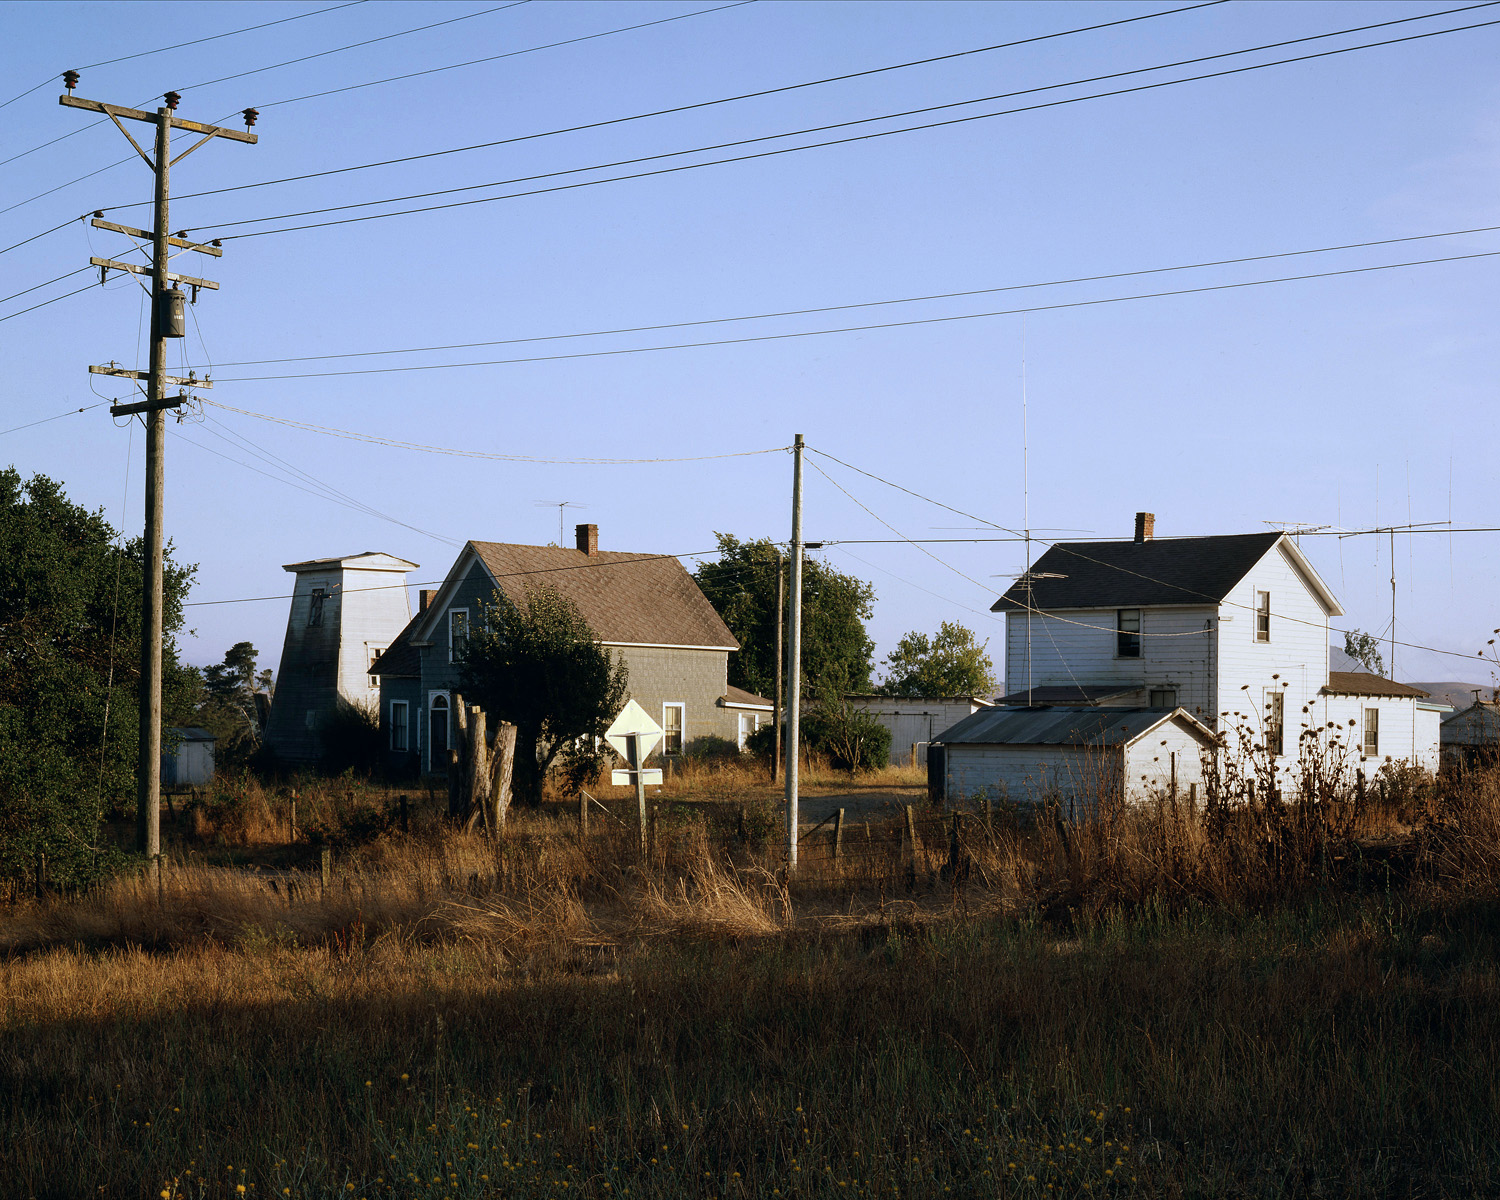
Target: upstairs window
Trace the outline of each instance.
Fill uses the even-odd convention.
[[[1270,640],[1271,606],[1270,595],[1269,591],[1257,591],[1256,596],[1255,623],[1255,641],[1267,644]]]
[[[311,590],[308,623],[309,627],[322,626],[327,590],[323,587],[316,587]]]
[[[1378,708],[1366,708],[1364,712],[1363,753],[1365,757],[1379,757],[1379,718],[1380,712]]]
[[[1274,689],[1265,689],[1265,735],[1266,745],[1271,754],[1279,757],[1284,754],[1284,696],[1281,691]]]
[[[1118,609],[1117,614],[1117,657],[1126,658],[1141,658],[1141,611],[1137,609]]]
[[[453,609],[449,613],[450,662],[457,662],[460,658],[467,641],[468,633],[468,609]]]

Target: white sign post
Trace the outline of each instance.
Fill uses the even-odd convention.
[[[611,782],[615,785],[635,785],[638,807],[642,854],[647,851],[647,820],[645,786],[649,784],[661,785],[663,778],[661,769],[645,769],[643,764],[664,737],[664,731],[634,700],[630,700],[606,732],[606,741],[627,760],[629,768],[611,770]]]

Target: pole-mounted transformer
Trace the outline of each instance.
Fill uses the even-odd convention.
[[[182,338],[186,337],[185,322],[185,312],[186,294],[179,288],[167,288],[159,294],[158,335],[167,338]]]

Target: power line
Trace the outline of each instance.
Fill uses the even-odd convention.
[[[91,271],[92,267],[81,267],[42,283],[36,284],[0,299],[0,303],[4,303],[49,285],[74,276],[81,273]]]
[[[68,227],[76,220],[81,220],[81,218],[72,218],[57,225],[26,238],[18,242],[0,249],[0,254],[4,254],[50,234]]]
[[[0,430],[0,436],[31,428],[73,415],[80,414],[101,406],[109,401],[100,402],[75,409],[70,409],[52,416],[9,428],[4,430]]]
[[[732,0],[732,2],[709,8],[557,41],[448,65],[360,83],[261,104],[260,108],[269,108],[409,79],[482,64],[536,52],[585,42],[625,32],[630,32],[723,11],[756,2],[753,0]]]
[[[1465,31],[1500,25],[1500,19],[1335,49],[1197,75],[1010,108],[739,155],[524,191],[285,227],[222,235],[226,240],[278,234],[484,204],[814,150],[1137,93]],[[233,221],[195,228],[218,230],[282,220],[537,181],[737,147],[845,128],[1082,84],[1093,80],[1074,81],[796,130],[535,175]],[[1096,78],[1105,79],[1164,69],[1180,64],[1164,64]],[[1206,57],[1217,58],[1252,52],[1258,47]],[[1500,0],[1486,0],[1486,8]]]
[[[1232,265],[1488,232],[1500,231],[1500,225],[1287,251],[1120,272],[934,294],[669,323],[476,342],[254,360],[222,362],[219,367],[237,367],[421,353],[588,338],[798,316],[953,299],[1222,266]]]
[[[205,87],[244,76],[270,70],[315,58],[319,58],[375,43],[409,35],[502,10],[529,0],[512,0],[508,4],[474,13],[354,43],[264,67],[188,86],[182,90]],[[74,129],[64,134],[0,161],[0,167],[107,122],[96,121]]]
[[[233,407],[202,397],[200,403],[227,411],[300,430],[393,448],[447,456],[542,465],[647,465],[686,462],[714,461],[786,452],[790,447],[779,447],[706,455],[653,458],[583,458],[557,459],[436,446],[314,424]]]
[[[1045,312],[1321,279],[1500,256],[1500,250],[1256,280],[1032,306],[1014,309],[947,315],[815,330],[808,330],[653,346],[597,350],[471,362],[455,362],[405,366],[360,368],[330,371],[219,378],[218,382],[261,382],[498,366],[633,355],[676,350],[747,344],[948,323],[1030,313]]]
[[[1119,20],[1065,30],[1013,41],[983,46],[938,56],[886,65],[859,71],[677,106],[491,141],[360,164],[216,189],[207,192],[187,194],[184,199],[278,185],[306,180],[494,148],[571,133],[587,131],[753,99],[920,66],[1021,46],[1043,41],[1186,12],[1224,3],[1228,0],[1206,0],[1206,2],[1160,12],[1143,14]],[[521,51],[513,51],[509,54],[528,53],[532,50],[567,44],[563,42]],[[1407,21],[1445,14],[1436,13],[1401,19]],[[455,66],[467,66],[492,60],[480,59]],[[667,19],[677,20],[695,13]],[[606,34],[593,34],[590,38],[604,36]],[[571,41],[588,40],[582,37]],[[333,93],[317,93],[314,95],[325,95]],[[642,28],[632,25],[629,29]],[[1336,36],[1325,34],[1318,37]],[[722,11],[711,9],[706,12]],[[263,108],[273,106],[267,103]],[[362,84],[355,87],[370,86]],[[442,70],[453,68],[436,68]]]
[[[87,64],[76,69],[80,71],[102,67],[238,35],[295,21],[363,3],[368,0],[346,0],[346,2],[309,12],[155,49],[131,54]],[[55,76],[51,76],[34,86],[4,102],[0,102],[0,109],[54,82]]]
[[[0,322],[7,321],[48,305],[70,298],[90,289],[101,285],[96,281],[76,290],[41,302],[30,307],[0,317]]]
[[[407,30],[397,32],[302,56],[270,65],[247,70],[186,86],[181,91],[202,88],[337,54],[350,50],[367,46],[492,14],[530,2],[530,0],[510,0],[505,4]]]

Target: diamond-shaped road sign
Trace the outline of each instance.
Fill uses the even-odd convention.
[[[664,737],[664,732],[648,713],[632,699],[628,701],[604,735],[606,739],[628,763],[629,759],[629,738],[634,735],[637,741],[637,767],[641,766]]]

